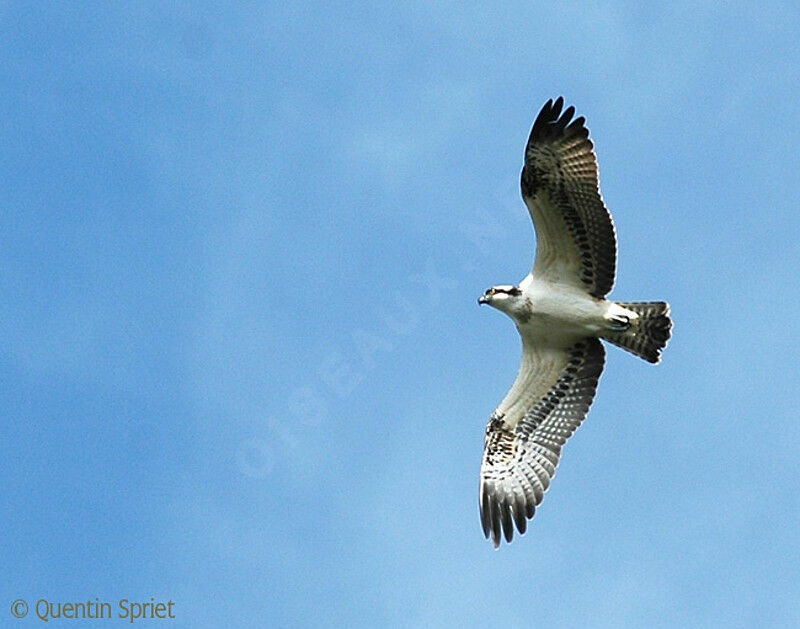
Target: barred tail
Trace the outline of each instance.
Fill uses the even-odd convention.
[[[628,328],[623,331],[610,331],[604,334],[603,338],[612,343],[652,363],[659,363],[660,355],[671,335],[672,321],[669,316],[670,312],[669,304],[664,302],[635,302],[631,303],[617,302],[618,305],[637,314],[639,317],[631,320]]]

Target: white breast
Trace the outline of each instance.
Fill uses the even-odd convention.
[[[605,329],[606,323],[604,316],[610,303],[605,300],[599,300],[574,287],[536,279],[528,276],[519,286],[531,301],[532,315],[529,320],[518,325],[521,334],[528,336],[535,342],[561,346],[572,343],[578,338],[589,335],[595,336]]]

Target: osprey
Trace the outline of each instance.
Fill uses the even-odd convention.
[[[521,180],[522,195],[534,223],[538,241],[533,270],[518,286],[500,285],[488,289],[478,300],[511,316],[522,338],[522,362],[514,384],[491,416],[486,430],[479,491],[479,502],[483,532],[499,548],[502,533],[510,543],[515,526],[522,535],[554,476],[564,444],[587,415],[606,359],[601,338],[655,364],[671,334],[672,323],[667,302],[623,303],[605,299],[615,282],[616,242],[614,225],[599,191],[596,157],[583,116],[573,120],[574,106],[562,111],[563,97],[547,101],[536,119],[526,147]]]

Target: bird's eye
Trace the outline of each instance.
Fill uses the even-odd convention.
[[[490,288],[488,292],[489,295],[493,295],[496,294],[496,289],[494,288]]]

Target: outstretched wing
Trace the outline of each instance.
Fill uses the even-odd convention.
[[[521,177],[522,195],[532,217],[537,235],[537,252],[533,269],[533,276],[579,287],[599,299],[610,292],[614,284],[616,260],[616,238],[612,219],[604,204],[599,190],[597,162],[583,116],[571,121],[575,109],[571,106],[562,113],[563,97],[548,101],[539,114],[533,126],[525,152],[525,162]]]
[[[501,529],[508,543],[513,539],[513,521],[521,534],[527,530],[527,520],[533,517],[536,506],[540,504],[558,465],[562,447],[584,419],[594,398],[598,380],[604,366],[605,354],[602,344],[597,338],[585,338],[569,348],[547,348],[538,350],[530,344],[524,344],[522,364],[514,386],[492,416],[487,427],[481,472],[479,501],[483,530],[487,539],[491,535],[495,548],[501,544]]]

